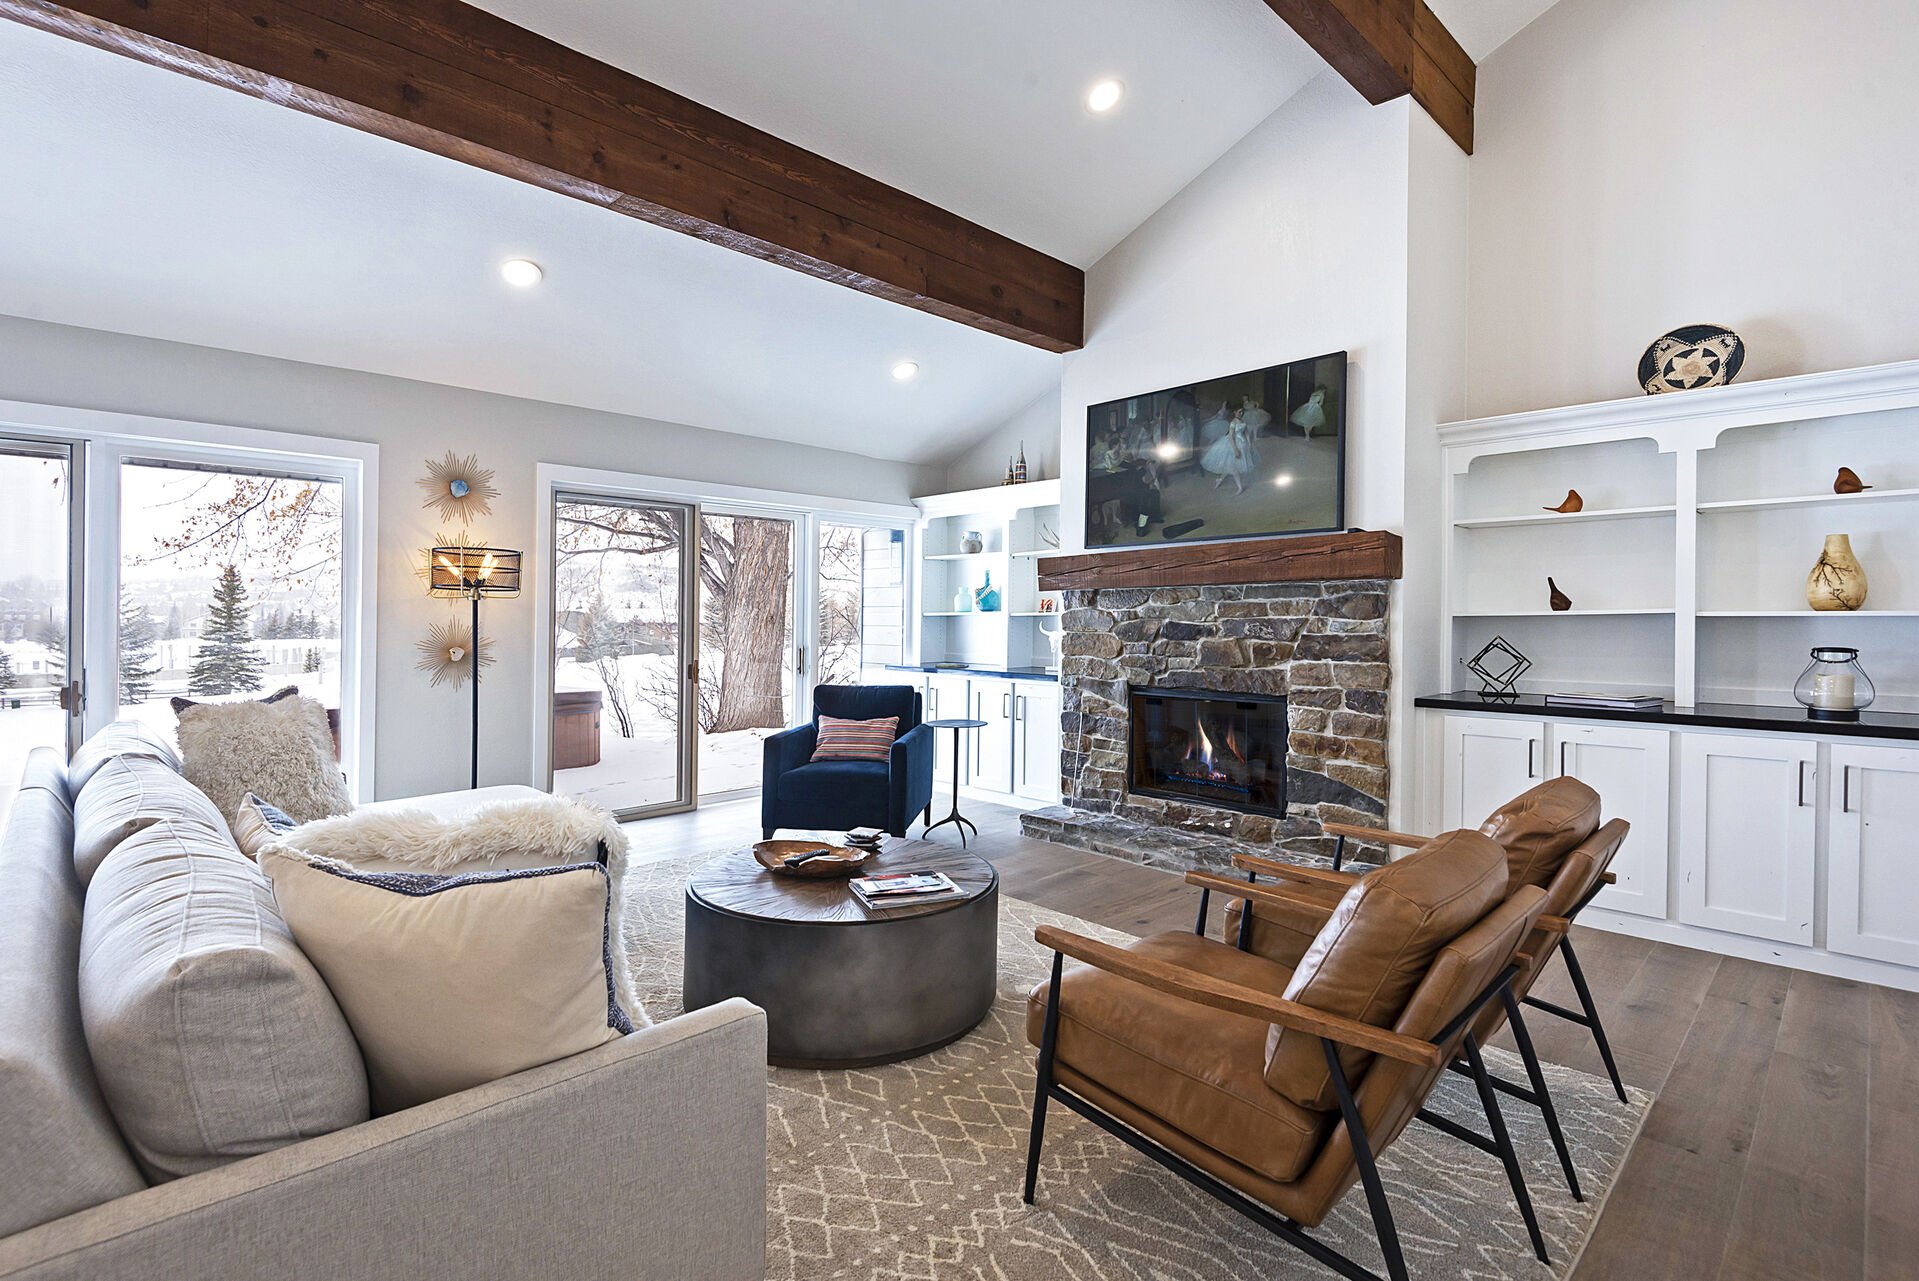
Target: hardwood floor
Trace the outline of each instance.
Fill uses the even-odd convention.
[[[1577,927],[1575,941],[1625,1079],[1659,1097],[1574,1276],[1580,1281],[1884,1281],[1919,1277],[1919,996]],[[1192,927],[1196,896],[1176,875],[1023,837],[1014,810],[968,801],[963,808],[981,827],[970,847],[999,868],[1003,893],[1135,934]],[[637,856],[663,856],[747,843],[757,838],[757,800],[628,825]],[[1585,1030],[1543,1015],[1528,1021],[1542,1057],[1597,1073],[1602,1067]],[[1547,1000],[1577,1003],[1562,966],[1554,963],[1535,991]],[[933,838],[951,843],[950,827]]]

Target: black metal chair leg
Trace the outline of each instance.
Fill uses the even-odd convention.
[[[1202,886],[1199,901],[1194,933],[1199,936],[1204,937],[1206,933],[1207,920],[1210,898],[1210,889]]]
[[[1568,971],[1603,1062],[1609,1075],[1617,1096],[1622,1103],[1629,1102],[1620,1077],[1609,1042],[1594,1001],[1573,947],[1570,934],[1561,935],[1560,946]]]
[[[1505,1168],[1512,1191],[1531,1240],[1536,1257],[1543,1263],[1551,1263],[1520,1165],[1482,1059],[1476,1038],[1469,1032],[1465,1037],[1463,1046],[1483,1108],[1487,1117],[1498,1156]]]
[[[1045,1124],[1048,1101],[1051,1091],[1060,1002],[1063,954],[1056,952],[1053,961],[1047,1008],[1038,1063],[1034,1108],[1029,1141],[1029,1150],[1023,1197],[1023,1201],[1030,1206],[1034,1202]]]
[[[1322,1038],[1321,1043],[1329,1068],[1340,1110],[1359,1169],[1361,1181],[1372,1216],[1390,1281],[1408,1281],[1408,1274],[1391,1211],[1376,1166],[1367,1134],[1334,1043]]]
[[[1533,1097],[1542,1114],[1551,1140],[1562,1168],[1569,1191],[1575,1201],[1583,1202],[1584,1198],[1573,1161],[1567,1144],[1535,1050],[1522,1016],[1520,1004],[1509,989],[1502,992],[1509,1024],[1526,1070]]]

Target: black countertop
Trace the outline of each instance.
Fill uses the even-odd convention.
[[[927,674],[1004,679],[1014,679],[1058,681],[1058,674],[1047,670],[1043,667],[1026,667],[996,668],[980,665],[973,665],[958,667],[929,664],[886,664],[886,670],[923,672]]]
[[[1803,707],[1716,703],[1703,703],[1685,708],[1668,701],[1659,708],[1645,711],[1572,707],[1547,703],[1543,695],[1483,696],[1475,691],[1456,691],[1416,698],[1415,705],[1423,708],[1515,714],[1559,720],[1590,720],[1682,728],[1719,728],[1767,732],[1919,741],[1919,714],[1864,711],[1856,722],[1812,719]]]

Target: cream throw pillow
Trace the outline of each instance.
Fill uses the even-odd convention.
[[[267,700],[230,703],[189,703],[177,699],[178,731],[186,778],[210,797],[218,811],[231,821],[249,792],[267,799],[300,822],[348,812],[352,806],[332,750],[325,709],[316,701],[284,690]]]
[[[634,1030],[615,997],[609,938],[609,880],[598,863],[445,877],[410,873],[368,873],[271,845],[259,857],[295,940],[325,979],[350,1024],[364,1057],[375,1113],[390,1113],[593,1048]]]

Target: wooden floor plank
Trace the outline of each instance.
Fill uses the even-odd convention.
[[[1578,927],[1574,938],[1627,1080],[1661,1095],[1574,1275],[1575,1281],[1875,1281],[1919,1276],[1919,997]],[[1178,875],[1028,839],[1019,830],[1016,810],[968,801],[963,808],[981,827],[971,847],[1000,868],[1003,893],[1134,934],[1191,928],[1196,895]],[[757,838],[758,801],[741,801],[627,826],[637,855],[686,854]],[[1601,1066],[1587,1030],[1537,1012],[1528,1022],[1544,1058],[1596,1074]],[[1535,990],[1548,1000],[1576,1004],[1562,962],[1555,960]]]

